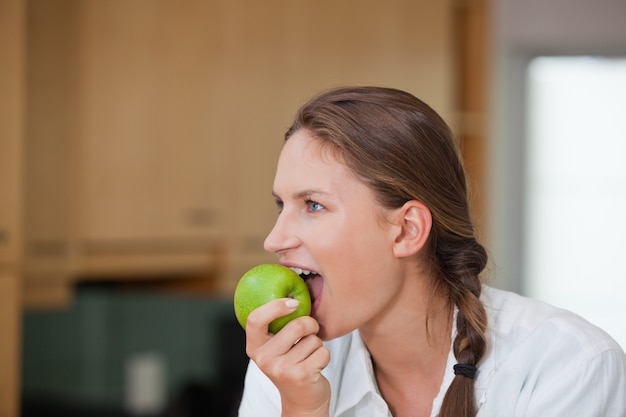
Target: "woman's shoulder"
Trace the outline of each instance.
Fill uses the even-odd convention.
[[[488,286],[483,286],[481,300],[488,314],[488,331],[495,340],[503,343],[508,340],[516,346],[529,338],[549,336],[549,340],[556,345],[560,343],[574,344],[591,355],[607,349],[620,349],[619,345],[605,332],[582,317],[576,314],[541,301],[522,296],[512,292],[501,290]],[[546,340],[542,338],[544,346]]]
[[[581,415],[624,416],[626,411],[626,356],[618,344],[604,331],[572,312],[510,292],[500,290],[485,286],[481,298],[488,315],[487,351],[479,367],[479,374],[476,384],[476,397],[481,410],[478,415],[496,415],[529,416],[533,415],[558,416],[571,414],[571,410],[579,410]]]

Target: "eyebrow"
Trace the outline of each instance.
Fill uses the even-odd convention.
[[[294,193],[292,197],[297,200],[302,199],[308,199],[314,196],[320,196],[328,198],[333,198],[333,196],[328,192],[317,189],[307,189]],[[272,196],[277,200],[282,200],[275,191],[272,191]]]

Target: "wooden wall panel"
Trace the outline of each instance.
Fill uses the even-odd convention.
[[[24,30],[24,2],[20,0],[0,0],[0,202],[0,399],[0,417],[17,417],[19,412],[20,333],[21,315],[20,289],[21,227],[21,157],[23,126],[23,110]]]
[[[459,67],[457,74],[458,91],[459,133],[460,144],[468,176],[471,203],[479,237],[483,240],[487,237],[488,218],[487,207],[487,167],[488,163],[487,134],[487,99],[488,95],[487,84],[487,71],[489,44],[488,0],[468,0],[458,2],[455,20],[457,58]]]

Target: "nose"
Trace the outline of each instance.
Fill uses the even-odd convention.
[[[264,249],[269,252],[278,253],[297,247],[299,243],[299,241],[294,232],[294,228],[289,226],[293,223],[291,223],[287,214],[284,210],[279,215],[274,226],[264,241]]]

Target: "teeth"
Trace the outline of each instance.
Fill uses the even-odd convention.
[[[291,269],[299,275],[309,275],[313,272],[309,270],[304,270],[300,268],[294,267],[289,268]]]

